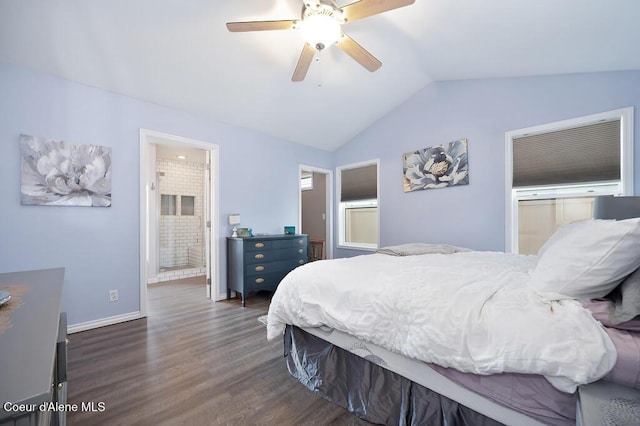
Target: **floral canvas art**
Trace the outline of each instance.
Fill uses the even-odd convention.
[[[404,191],[408,192],[418,190],[447,187],[457,185],[464,185],[469,183],[467,140],[462,139],[456,141],[403,154],[403,169]]]
[[[97,206],[106,207],[111,206],[111,148],[97,145],[76,145],[61,141],[26,135],[20,135],[21,164],[21,204],[26,205],[89,206]]]

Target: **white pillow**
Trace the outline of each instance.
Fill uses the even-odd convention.
[[[640,266],[640,217],[621,221],[609,220],[592,220],[573,223],[559,229],[540,250],[538,262],[531,276],[530,287],[545,300],[553,300],[603,297],[616,287],[624,278]]]

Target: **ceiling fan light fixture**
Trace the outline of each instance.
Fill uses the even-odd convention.
[[[336,0],[303,0],[301,19],[227,22],[227,29],[232,32],[268,31],[277,30],[299,29],[305,41],[294,71],[291,80],[297,82],[304,80],[314,58],[318,61],[320,57],[320,51],[333,44],[369,71],[374,72],[382,66],[381,62],[349,36],[341,31],[341,26],[348,21],[352,22],[413,4],[416,0],[356,0],[344,6],[339,7]]]
[[[317,7],[308,7],[304,12],[303,19],[299,24],[304,41],[319,50],[320,50],[338,41],[342,34],[341,25],[343,22],[341,13],[338,13],[339,10],[324,4]]]

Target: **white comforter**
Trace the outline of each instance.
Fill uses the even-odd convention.
[[[377,254],[314,262],[295,269],[281,282],[273,297],[268,313],[267,338],[273,339],[281,335],[286,324],[308,327],[328,326],[412,358],[478,374],[509,372],[542,374],[560,391],[574,392],[577,385],[592,382],[604,376],[615,364],[616,350],[600,324],[576,301],[542,303],[528,288],[529,271],[535,267],[536,257],[492,252],[469,252],[452,254],[434,254],[400,257]]]

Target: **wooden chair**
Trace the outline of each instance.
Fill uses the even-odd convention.
[[[315,239],[309,238],[309,262],[324,259],[326,259],[325,243],[325,239]]]

